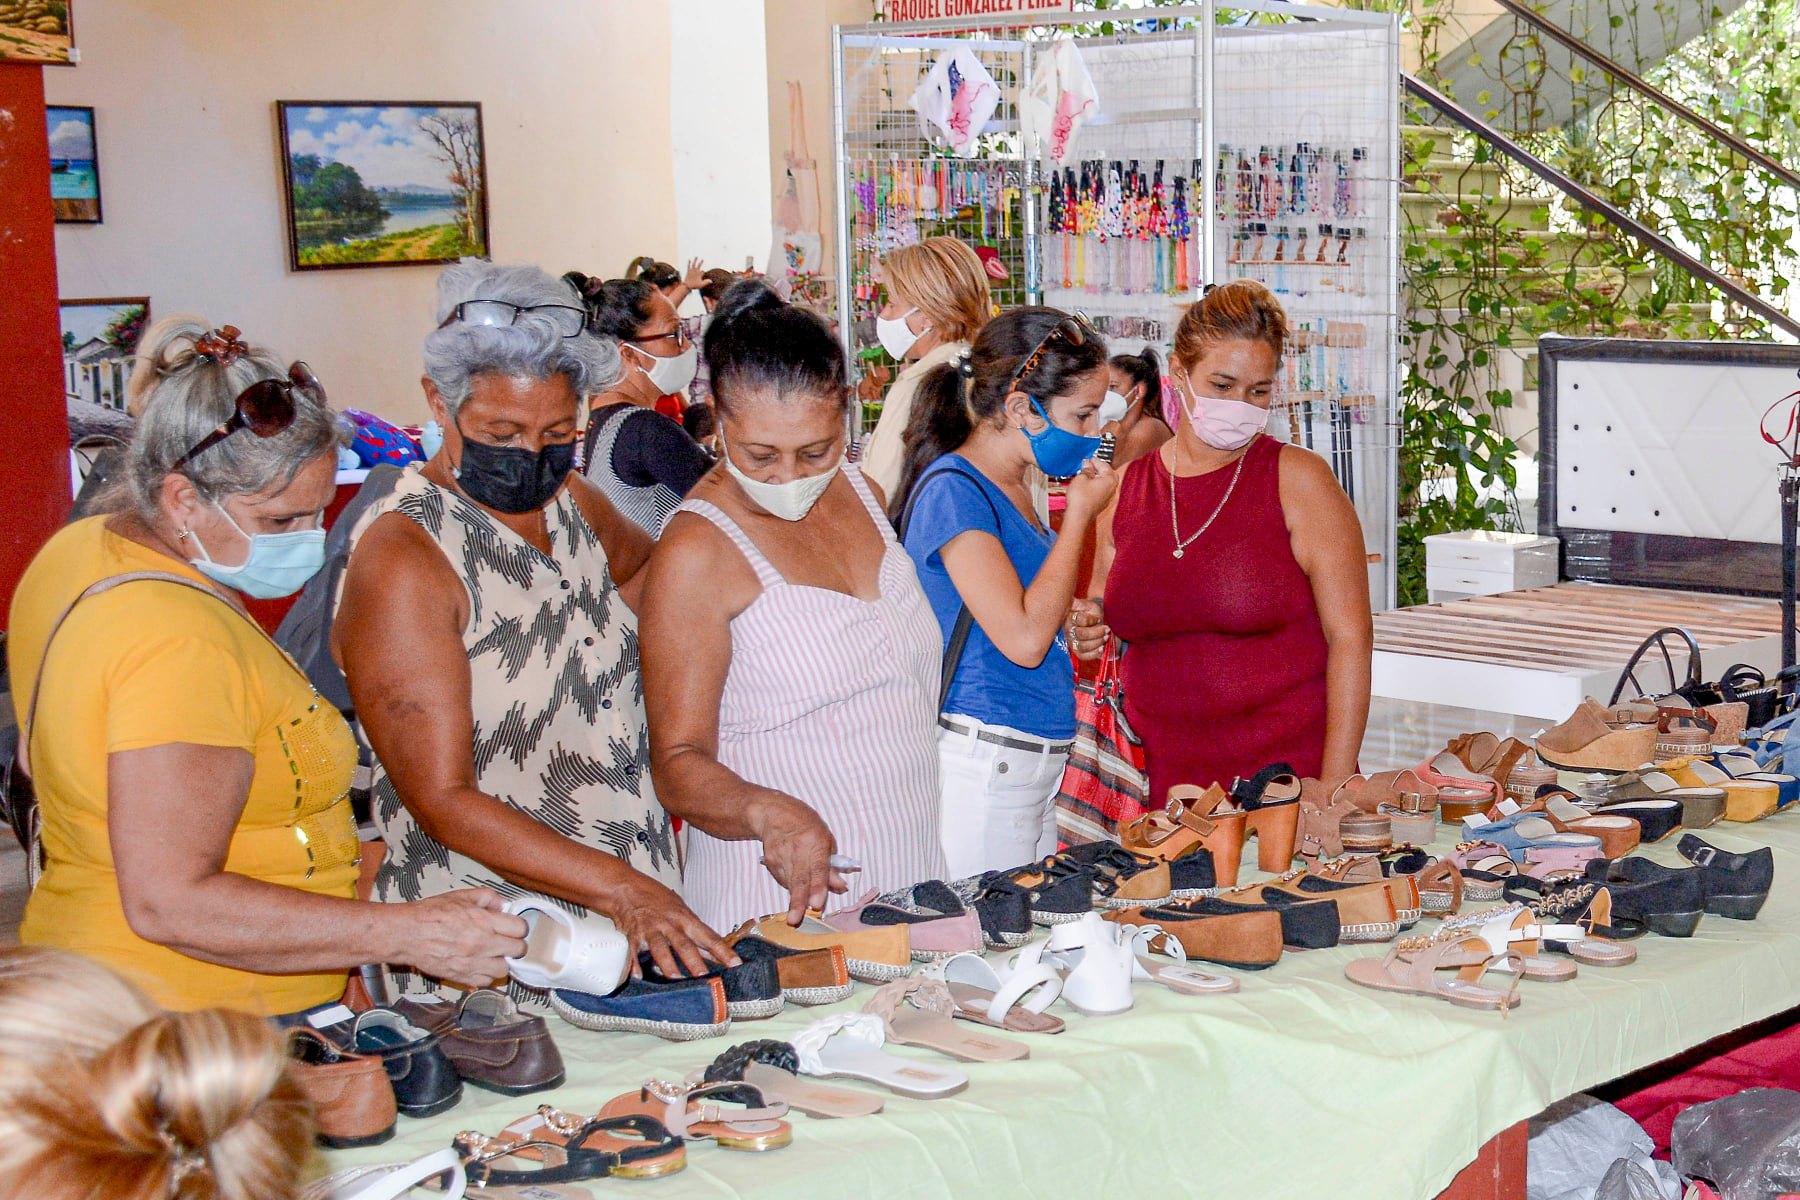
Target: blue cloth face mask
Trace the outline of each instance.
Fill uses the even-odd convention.
[[[1079,473],[1086,462],[1097,453],[1101,445],[1101,439],[1073,433],[1056,425],[1035,397],[1030,400],[1034,409],[1047,423],[1045,429],[1037,433],[1024,429],[1038,467],[1049,477],[1055,479],[1070,478]]]
[[[244,562],[235,566],[223,566],[213,561],[197,533],[190,533],[202,557],[190,562],[197,570],[218,582],[256,599],[273,599],[296,594],[322,567],[325,560],[326,532],[321,528],[274,534],[247,534],[223,506],[214,503],[229,524],[249,543],[249,553]]]

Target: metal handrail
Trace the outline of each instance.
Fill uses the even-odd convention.
[[[1653,229],[1598,196],[1561,171],[1547,163],[1446,96],[1411,75],[1402,72],[1404,88],[1565,194],[1583,209],[1599,215],[1694,276],[1714,286],[1730,300],[1754,312],[1793,337],[1800,340],[1800,322],[1700,260]]]
[[[1497,0],[1504,9],[1640,93],[1647,96],[1682,119],[1778,177],[1789,186],[1800,190],[1800,176],[1766,153],[1751,145],[1739,136],[1672,97],[1626,67],[1558,25],[1515,0]]]

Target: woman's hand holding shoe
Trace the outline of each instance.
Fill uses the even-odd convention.
[[[429,975],[472,988],[486,987],[509,974],[505,959],[524,955],[527,927],[524,920],[505,911],[503,899],[487,888],[472,888],[447,893],[400,905],[374,907],[393,914],[396,946],[383,957],[383,961],[403,963]]]
[[[740,960],[727,944],[692,912],[674,891],[643,874],[635,874],[607,895],[605,907],[595,906],[595,910],[608,916],[633,945],[633,974],[641,973],[636,964],[636,952],[648,951],[662,975],[673,978],[706,974],[713,969],[708,963],[735,967]]]

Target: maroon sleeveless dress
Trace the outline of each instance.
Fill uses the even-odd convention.
[[[1175,784],[1231,784],[1277,762],[1288,762],[1302,777],[1320,775],[1325,737],[1327,647],[1309,579],[1293,556],[1277,488],[1281,443],[1261,435],[1247,452],[1238,484],[1213,525],[1175,558],[1170,515],[1170,475],[1158,451],[1129,464],[1121,484],[1113,527],[1116,553],[1105,588],[1105,619],[1129,647],[1121,662],[1126,714],[1145,745],[1152,805],[1160,805]],[[1221,503],[1236,466],[1175,481],[1182,538],[1191,537]]]

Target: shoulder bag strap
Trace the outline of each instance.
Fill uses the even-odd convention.
[[[974,624],[973,615],[964,602],[960,607],[946,647],[941,668],[939,710],[943,711]],[[963,476],[974,482],[983,498],[988,502],[998,530],[1002,520],[980,478],[971,472],[954,465],[948,465],[936,474],[955,474]],[[928,479],[915,485],[903,509],[899,523],[899,537],[903,545],[913,510]]]
[[[44,642],[21,735],[17,759],[19,766],[29,775],[29,745],[51,644],[74,608],[85,599],[101,594],[126,583],[151,580],[172,583],[200,591],[224,603],[229,603],[212,588],[196,581],[173,573],[153,571],[123,573],[100,580],[91,585],[69,602],[52,624]]]

